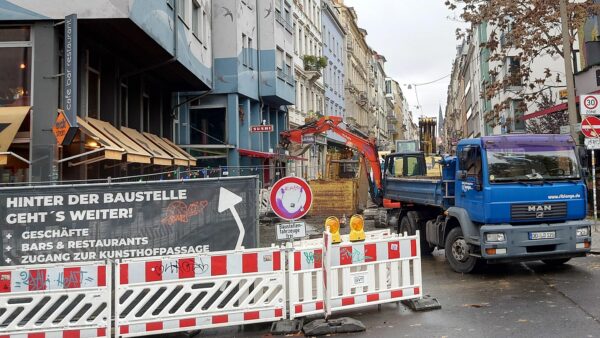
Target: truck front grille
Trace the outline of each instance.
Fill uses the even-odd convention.
[[[567,214],[567,202],[558,202],[556,203],[530,204],[513,204],[511,207],[511,218],[518,221],[525,220],[534,220],[547,219],[564,218]]]

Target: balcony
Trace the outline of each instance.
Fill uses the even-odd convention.
[[[389,124],[390,123],[394,123],[394,124],[398,122],[398,120],[395,114],[393,113],[388,113],[386,117]]]

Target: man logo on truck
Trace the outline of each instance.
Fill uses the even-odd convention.
[[[541,212],[542,216],[544,211],[550,211],[552,210],[552,206],[550,205],[531,205],[529,206],[528,207],[528,211],[533,212]]]

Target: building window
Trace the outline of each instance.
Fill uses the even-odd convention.
[[[596,80],[597,86],[600,86],[600,70],[596,70]]]
[[[202,36],[201,40],[204,44],[204,48],[207,49],[209,32],[209,27],[210,23],[207,17],[207,14],[205,9],[203,9],[202,12],[202,22],[201,20],[202,28]]]
[[[287,24],[290,25],[292,21],[291,14],[292,13],[291,4],[286,1],[284,1],[284,18]]]
[[[508,69],[508,82],[509,86],[522,86],[522,81],[520,69],[520,59],[516,57],[511,57],[509,58]]]
[[[31,62],[32,58],[31,53],[30,32],[29,27],[2,27],[0,31],[0,106],[27,106],[31,105]]]
[[[192,31],[195,36],[199,39],[201,40],[202,36],[201,37],[202,17],[202,12],[200,4],[195,0],[193,1],[192,14]]]
[[[524,105],[524,101],[520,100],[513,100],[512,103],[513,108],[514,124],[514,130],[517,131],[525,131],[525,121],[522,119],[525,113]]]
[[[252,38],[248,37],[247,40],[247,56],[248,64],[250,69],[254,69],[255,65],[254,63],[253,40]]]
[[[277,47],[276,58],[276,66],[279,71],[283,71],[284,67],[284,52],[282,49],[278,48]]]
[[[293,58],[291,55],[287,54],[286,55],[285,63],[286,69],[286,74],[290,80],[292,78],[293,68]]]
[[[188,1],[186,0],[177,0],[177,12],[182,21],[187,24],[187,5]]]
[[[248,39],[246,35],[244,34],[242,34],[242,65],[248,67]]]

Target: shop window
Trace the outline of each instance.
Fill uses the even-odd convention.
[[[128,90],[128,86],[125,84],[121,83],[120,88],[120,124],[123,126],[127,127],[128,125],[128,94],[129,94]]]
[[[216,108],[212,109],[190,109],[190,144],[219,144],[223,145],[227,143],[225,142],[226,134],[225,132],[226,128],[226,112],[225,108]]]
[[[92,68],[88,68],[87,81],[87,100],[86,104],[87,108],[87,116],[90,117],[99,119],[100,117],[100,73]]]
[[[31,105],[31,100],[30,96],[31,88],[31,48],[27,47],[2,48],[0,42],[0,106],[22,106]]]
[[[142,121],[143,125],[142,130],[146,132],[150,132],[150,99],[148,95],[144,93],[142,100]]]
[[[12,27],[0,27],[0,106],[16,106],[31,105],[31,100],[30,96],[31,88],[31,71],[32,61],[30,34],[30,27],[10,26]]]

